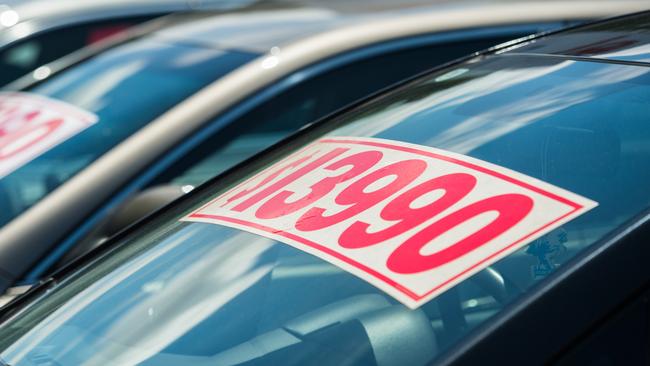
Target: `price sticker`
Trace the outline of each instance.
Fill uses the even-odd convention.
[[[98,121],[98,116],[63,102],[27,93],[0,93],[0,179],[6,176],[56,146],[94,124]]]
[[[183,221],[203,222],[223,225],[258,234],[287,244],[325,260],[374,285],[410,308],[416,308],[480,270],[597,206],[596,202],[520,173],[470,157],[434,148],[376,138],[337,137],[322,139],[268,168],[185,217]]]

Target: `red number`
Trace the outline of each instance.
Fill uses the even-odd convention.
[[[35,144],[41,141],[62,125],[64,121],[61,119],[54,119],[45,123],[33,125],[6,136],[0,139],[0,159],[6,159],[26,150]],[[29,139],[22,141],[20,140],[26,138]]]
[[[333,190],[335,186],[359,175],[363,173],[376,164],[384,155],[378,151],[365,151],[348,156],[331,164],[323,169],[334,171],[347,166],[352,167],[340,175],[324,178],[310,187],[310,193],[294,202],[287,203],[287,201],[295,192],[287,190],[281,191],[259,207],[255,214],[257,218],[264,219],[271,219],[290,214],[305,207],[321,198]]]
[[[233,208],[231,210],[241,212],[245,210],[294,181],[298,179],[338,156],[349,150],[346,148],[337,148],[331,151],[280,180],[242,202]]]
[[[318,207],[312,208],[299,218],[295,225],[298,230],[305,231],[311,231],[320,229],[334,225],[351,217],[375,205],[391,196],[409,184],[420,175],[426,169],[427,165],[423,160],[415,159],[394,163],[373,172],[355,182],[340,193],[335,199],[336,203],[344,206],[353,205],[338,213],[328,216],[323,216],[325,209]],[[374,191],[368,192],[364,191],[367,187],[381,179],[395,175],[395,179],[383,187]]]
[[[396,273],[407,274],[417,273],[438,267],[465,255],[500,235],[521,221],[533,209],[533,202],[531,198],[520,194],[505,194],[485,199],[465,207],[435,222],[416,234],[401,245],[389,256],[387,263],[388,268]],[[422,255],[420,252],[423,247],[444,233],[461,224],[479,215],[491,211],[499,212],[497,218],[474,233],[448,247],[430,255]]]
[[[269,175],[260,182],[254,186],[249,188],[245,188],[227,199],[226,202],[220,206],[223,207],[234,201],[251,193],[262,187],[267,184],[273,180],[278,176],[289,169],[294,168],[305,162],[313,157],[314,153],[313,154],[307,155],[281,167]]]
[[[387,221],[400,221],[385,229],[372,233],[368,233],[369,224],[361,221],[357,221],[344,231],[339,239],[339,244],[346,248],[360,248],[376,244],[401,234],[417,226],[448,208],[467,195],[476,186],[476,179],[471,175],[463,173],[457,173],[437,177],[422,183],[395,198],[380,213],[381,218]],[[444,190],[443,196],[425,206],[417,208],[411,208],[412,203],[422,196],[438,190]]]

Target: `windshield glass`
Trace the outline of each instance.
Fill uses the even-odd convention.
[[[246,166],[212,183],[211,189],[201,189],[129,237],[109,255],[75,273],[48,292],[39,296],[0,327],[0,358],[11,365],[36,365],[44,362],[65,365],[143,364],[148,365],[424,365],[505,309],[506,305],[527,295],[565,263],[646,208],[650,202],[648,187],[650,158],[650,68],[568,60],[553,57],[493,56],[430,75],[359,109],[310,129]],[[599,206],[511,253],[413,310],[397,302],[394,297],[347,271],[292,246],[256,234],[245,228],[179,220],[279,159],[288,156],[315,139],[339,137],[377,138],[435,148],[477,159],[522,173],[598,202]]]
[[[12,95],[4,94],[0,108],[0,190],[0,225],[6,223],[30,207],[117,144],[172,107],[216,79],[255,57],[253,54],[204,48],[182,44],[170,44],[155,38],[144,38],[113,47],[89,59],[53,75],[20,95],[22,103],[18,103]],[[18,125],[12,107],[25,108],[25,104],[31,103],[31,108],[45,115],[57,106],[68,111],[61,101],[94,117],[92,123],[68,136],[64,136],[35,151],[27,151],[26,156],[19,159],[17,154],[3,153],[12,146],[16,134],[24,134],[22,129],[30,129],[28,122],[31,110],[24,114]],[[14,128],[14,132],[3,138],[3,129]],[[42,68],[40,76],[45,77],[49,71]],[[63,112],[62,119],[69,117]]]

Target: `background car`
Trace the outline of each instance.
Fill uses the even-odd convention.
[[[647,122],[650,81],[650,12],[646,12],[509,44],[439,68],[312,125],[195,190],[162,211],[117,235],[102,247],[5,308],[0,329],[0,359],[17,366],[47,362],[59,364],[185,364],[312,365],[541,364],[648,364],[648,348],[649,220],[650,194],[645,186],[650,176],[650,128]],[[433,297],[421,296],[416,303],[405,300],[412,276],[423,275],[423,284],[442,283]],[[427,265],[419,270],[385,262],[406,248],[412,257],[402,265]],[[514,221],[508,221],[523,207],[530,209]],[[424,160],[427,168],[418,170],[411,165]],[[428,235],[413,248],[413,237]],[[346,231],[361,228],[344,240]],[[462,247],[460,256],[448,251]]]
[[[77,50],[123,31],[132,26],[172,12],[192,11],[204,9],[221,9],[226,10],[251,4],[251,0],[211,0],[196,2],[181,0],[100,0],[86,1],[64,0],[24,0],[15,2],[0,2],[0,79],[0,86],[7,84],[46,64]]]
[[[72,258],[92,248],[137,219],[166,204],[201,183],[299,128],[357,99],[407,77],[466,53],[539,30],[561,25],[568,21],[613,11],[611,3],[605,2],[600,6],[584,7],[582,3],[567,3],[551,8],[539,3],[452,8],[444,11],[438,8],[406,10],[401,14],[342,14],[320,9],[288,9],[238,13],[210,18],[203,14],[168,18],[169,23],[184,23],[145,34],[138,33],[133,40],[94,54],[73,55],[62,65],[52,65],[48,77],[40,80],[28,79],[29,84],[21,90],[59,99],[100,115],[98,123],[47,152],[2,180],[7,197],[20,198],[5,212],[7,224],[0,230],[0,267],[5,287],[33,283]],[[178,101],[160,96],[181,87],[186,92],[211,79],[199,77],[178,77],[140,64],[149,57],[139,46],[150,47],[149,42],[195,46],[196,56],[177,55],[163,47],[163,59],[171,63],[205,62],[208,54],[224,56],[226,70],[236,69],[157,118],[156,114]],[[126,202],[136,191],[154,188]],[[189,90],[185,79],[200,81]],[[114,54],[121,61],[109,66]],[[170,183],[175,187],[156,188]],[[135,51],[138,60],[129,59]],[[647,6],[635,2],[628,6]],[[204,69],[218,71],[206,65]]]

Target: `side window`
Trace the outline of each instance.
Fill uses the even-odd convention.
[[[629,304],[599,325],[596,329],[592,330],[581,340],[558,359],[554,364],[559,365],[612,366],[619,365],[646,365],[650,363],[650,343],[649,332],[650,320],[648,315],[650,297],[647,291],[644,295]]]
[[[138,23],[151,19],[153,17],[136,17],[132,18],[126,18],[90,23],[63,28],[38,34],[13,44],[0,50],[0,67],[3,71],[0,75],[0,87],[5,85],[25,75],[43,65],[53,61],[79,49],[122,31]]]
[[[305,125],[329,114],[369,94],[443,63],[481,49],[486,48],[511,38],[503,37],[444,44],[399,51],[360,61],[328,72],[302,83],[264,103],[246,114],[199,146],[156,180],[155,184],[199,185],[218,174],[280,140]]]

